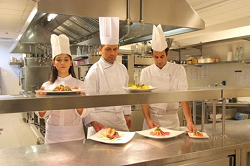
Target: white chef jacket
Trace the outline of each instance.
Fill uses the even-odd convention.
[[[86,76],[84,81],[86,90],[86,95],[91,95],[91,93],[103,94],[106,92],[117,92],[119,93],[125,90],[121,87],[127,87],[129,78],[126,67],[122,64],[116,61],[112,64],[107,62],[101,57],[98,62],[97,62],[91,67]],[[128,131],[128,128],[125,120],[124,115],[131,115],[131,106],[117,106],[107,107],[89,108],[90,113],[85,119],[85,124],[88,124],[93,121],[97,121],[107,127],[111,127],[117,130]]]
[[[76,109],[67,109],[65,110],[54,110],[46,111],[46,115],[42,118],[49,117],[46,121],[46,126],[45,143],[52,143],[63,142],[67,141],[80,140],[85,138],[82,120],[82,118],[86,117],[89,113],[87,109],[84,109],[80,117]],[[54,83],[48,82],[50,81],[46,82],[42,85],[46,90],[53,90],[56,86],[63,85],[68,85],[71,89],[72,87],[76,86],[80,89],[84,89],[84,85],[82,81],[78,80],[70,75],[69,76],[62,78],[58,76],[58,77]],[[39,116],[39,111],[35,113]],[[68,104],[72,105],[75,103],[70,103]]]
[[[153,64],[143,69],[141,73],[140,82],[142,84],[150,85],[158,88],[154,91],[177,91],[186,90],[188,89],[188,85],[187,81],[186,74],[184,67],[180,65],[167,62],[167,63],[162,69],[158,68],[155,64]],[[152,120],[153,120],[159,125],[163,127],[170,128],[178,128],[179,126],[179,120],[177,112],[179,106],[179,102],[172,102],[170,103],[161,103],[149,104],[150,114]],[[144,118],[143,130],[144,129],[148,129],[148,126]]]

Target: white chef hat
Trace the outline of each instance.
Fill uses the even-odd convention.
[[[119,44],[119,17],[99,17],[99,28],[101,44],[106,45],[104,44],[111,45],[115,45]]]
[[[157,26],[153,25],[152,42],[152,49],[156,51],[161,51],[165,50],[168,46],[167,42],[166,41],[164,33],[162,29],[161,24],[160,24],[156,27]]]
[[[66,54],[71,55],[70,48],[69,38],[66,35],[62,34],[58,36],[54,34],[51,35],[51,39],[52,55],[52,59],[54,59],[54,57],[58,55],[64,53],[62,54]]]

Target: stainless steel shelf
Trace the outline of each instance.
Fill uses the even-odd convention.
[[[30,111],[53,110],[75,108],[81,108],[102,107],[109,106],[124,105],[145,104],[170,102],[181,101],[205,100],[208,99],[216,99],[221,98],[221,89],[213,89],[211,90],[196,90],[173,92],[164,92],[158,93],[154,92],[138,93],[130,93],[124,92],[124,94],[111,93],[101,94],[93,94],[89,96],[83,95],[53,95],[37,96],[33,95],[25,96],[20,95],[14,96],[0,96],[0,113],[4,113],[25,112]]]
[[[182,101],[187,101],[204,100],[225,98],[238,97],[246,97],[250,96],[250,88],[245,88],[225,89],[218,88],[214,89],[194,90],[172,92],[156,92],[136,93],[132,93],[124,92],[123,94],[113,93],[92,94],[88,96],[84,95],[50,95],[40,96],[30,95],[26,96],[20,95],[13,96],[9,95],[0,95],[0,113],[8,113],[23,112],[32,111],[53,110],[64,109],[77,108],[81,108],[102,107],[109,106],[126,105],[145,104],[160,103]]]
[[[241,97],[250,97],[250,88],[248,87],[244,88],[231,88],[223,89],[223,97],[226,98]]]
[[[223,64],[236,63],[244,63],[244,61],[220,61],[220,62],[206,63],[201,63],[193,64],[198,66],[202,65],[215,64]]]
[[[205,65],[218,64],[222,64],[237,63],[247,63],[250,61],[221,61],[219,62],[205,63],[190,64],[181,64],[179,65],[186,66],[200,66]]]
[[[13,65],[22,66],[25,64],[22,62],[9,62],[9,65]]]

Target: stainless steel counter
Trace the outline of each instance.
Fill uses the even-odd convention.
[[[29,166],[34,165],[38,166],[71,165],[103,165],[115,166],[120,165],[161,165],[170,164],[174,165],[204,163],[214,161],[218,163],[223,159],[223,160],[227,159],[229,155],[236,155],[236,158],[240,158],[240,150],[243,149],[244,145],[249,144],[250,140],[250,135],[249,131],[250,123],[250,120],[240,121],[227,122],[226,134],[229,135],[225,138],[219,137],[216,139],[193,139],[184,134],[174,138],[162,140],[157,140],[143,137],[137,134],[135,136],[129,143],[121,145],[113,145],[100,143],[90,140],[69,142],[46,145],[41,145],[12,149],[4,149],[0,150],[0,166],[9,166],[22,165]],[[211,125],[206,125],[205,128],[207,133],[211,136]],[[234,126],[245,126],[240,130]]]
[[[175,138],[164,140],[156,140],[145,138],[136,134],[134,138],[127,144],[123,145],[109,145],[87,140],[85,142],[79,141],[46,145],[40,145],[15,149],[4,149],[0,150],[0,165],[5,166],[26,165],[24,166],[35,165],[130,165],[134,164],[139,165],[163,165],[168,164],[175,165],[204,163],[212,165],[211,161],[218,163],[226,163],[232,160],[236,160],[236,165],[241,164],[239,158],[242,158],[242,151],[246,153],[248,149],[244,149],[244,147],[250,147],[249,120],[243,121],[227,122],[226,126],[226,137],[219,137],[216,139],[192,139],[183,134]],[[86,108],[102,106],[125,105],[151,103],[171,102],[176,101],[191,101],[198,100],[217,99],[227,97],[240,97],[249,96],[250,88],[237,90],[233,89],[194,90],[179,92],[159,92],[137,93],[129,93],[125,92],[122,94],[111,93],[101,94],[92,94],[91,96],[79,95],[59,95],[55,96],[49,95],[37,97],[35,96],[0,96],[0,113],[4,113],[23,112],[41,110],[64,109],[72,108],[73,105],[76,108]],[[204,126],[206,131],[211,137],[211,123]],[[221,125],[217,125],[216,135],[221,135]],[[229,159],[228,155],[234,155],[236,159]],[[241,126],[241,130],[235,126]],[[234,91],[238,93],[233,95]]]

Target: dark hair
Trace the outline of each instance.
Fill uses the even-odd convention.
[[[52,62],[51,69],[51,73],[49,81],[52,83],[54,83],[58,76],[58,69],[57,71],[56,67],[53,66],[53,64]],[[76,75],[75,75],[73,63],[72,64],[69,69],[69,75],[70,73],[72,77],[76,78]],[[71,56],[67,54],[70,58],[71,61],[72,59],[72,57]],[[55,59],[56,58],[52,59],[55,60]]]
[[[166,56],[169,50],[168,46],[165,50]],[[153,49],[151,47],[151,52],[153,55]]]

